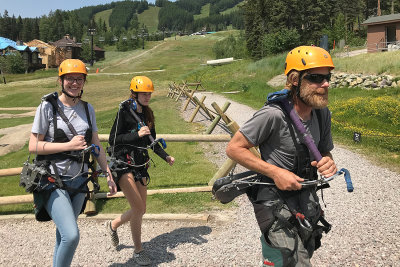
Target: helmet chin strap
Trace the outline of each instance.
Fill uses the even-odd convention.
[[[142,108],[143,106],[142,102],[141,104],[138,98],[138,93],[136,92],[134,92],[131,90],[135,96],[135,100],[137,104],[139,104]]]
[[[74,103],[75,103],[77,98],[80,99],[81,99],[83,92],[83,90],[81,90],[80,94],[77,96],[73,96],[71,95],[67,92],[66,92],[65,88],[64,90],[63,80],[62,78],[62,84],[61,82],[62,89],[62,93],[66,95],[68,97],[72,98]]]
[[[307,105],[300,95],[300,90],[302,78],[302,76],[304,73],[304,71],[300,71],[299,74],[299,78],[298,85],[296,87],[296,97],[305,104]]]

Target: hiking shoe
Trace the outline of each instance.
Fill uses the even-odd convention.
[[[151,260],[147,254],[143,249],[141,252],[137,253],[134,252],[133,257],[138,265],[144,266],[149,265],[151,264]]]
[[[112,244],[114,247],[118,246],[119,242],[119,238],[116,230],[113,230],[111,226],[111,221],[107,221],[106,224],[107,233],[110,235]]]

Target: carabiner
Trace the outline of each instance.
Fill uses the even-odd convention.
[[[313,230],[311,225],[307,219],[306,219],[304,215],[298,212],[295,216],[299,223],[300,227],[307,231],[312,232]]]

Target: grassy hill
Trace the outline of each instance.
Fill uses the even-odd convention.
[[[225,15],[230,14],[231,12],[239,10],[239,8],[242,4],[243,6],[243,2],[240,3],[231,8],[225,10],[220,13],[220,14]]]
[[[94,21],[95,19],[96,23],[98,23],[100,19],[106,23],[107,29],[110,29],[109,22],[109,18],[112,12],[112,9],[108,9],[101,12],[96,13],[94,17]]]
[[[209,4],[203,5],[201,9],[201,13],[197,15],[194,15],[194,20],[195,20],[207,17],[209,16],[210,8],[210,2]]]
[[[148,28],[149,32],[156,32],[158,28],[158,15],[160,8],[161,7],[149,6],[149,9],[145,10],[143,13],[139,14],[138,13],[138,18],[140,25],[144,24]]]

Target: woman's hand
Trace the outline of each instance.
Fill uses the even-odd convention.
[[[170,156],[168,156],[166,157],[166,161],[171,167],[173,165],[175,161],[174,157]]]
[[[138,132],[138,136],[141,137],[146,136],[144,135],[149,135],[151,134],[150,130],[148,126],[143,126],[143,128],[142,126]]]
[[[85,140],[83,135],[76,135],[68,142],[69,148],[70,146],[70,151],[82,150],[86,148],[87,148],[87,144]]]
[[[109,190],[109,194],[108,192],[107,196],[111,196],[116,194],[117,192],[117,187],[112,177],[111,173],[108,174],[111,176],[107,177],[107,183]]]

